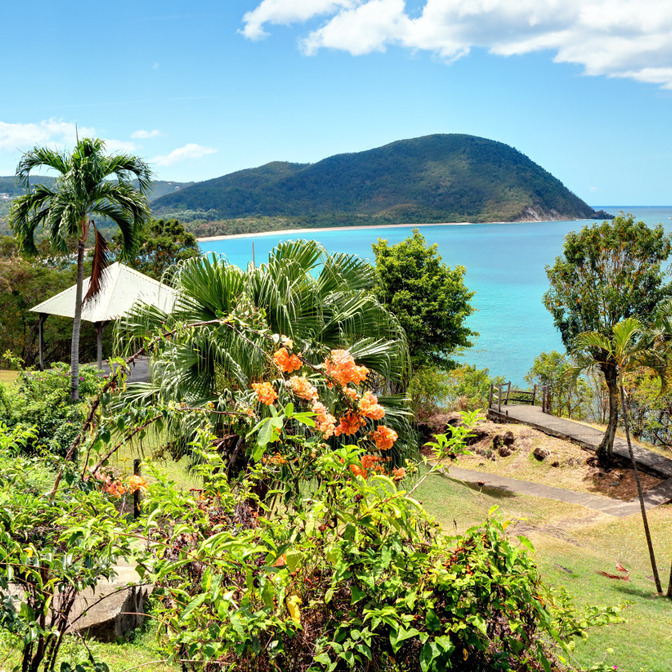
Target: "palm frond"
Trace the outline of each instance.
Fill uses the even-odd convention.
[[[109,253],[109,248],[105,239],[93,222],[95,236],[95,243],[92,264],[92,268],[88,290],[83,300],[83,304],[85,305],[96,297],[100,293],[104,286],[105,278],[105,271],[110,262]]]

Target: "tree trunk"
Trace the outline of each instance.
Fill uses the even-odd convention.
[[[78,242],[77,255],[77,277],[75,306],[71,346],[71,401],[75,402],[79,400],[79,350],[83,293],[84,254],[85,242],[86,238],[84,233],[82,237]]]
[[[626,407],[624,390],[622,384],[620,390],[627,443],[637,486],[643,524],[655,583],[658,594],[662,597],[663,593],[662,586],[659,575],[651,536],[648,521],[641,482],[631,442]]]
[[[616,365],[608,362],[601,365],[600,367],[603,372],[609,395],[609,417],[607,427],[602,441],[598,447],[597,454],[599,464],[603,467],[610,467],[613,460],[613,445],[617,430],[619,411],[619,393],[617,376],[618,372]]]

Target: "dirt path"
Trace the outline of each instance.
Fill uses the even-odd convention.
[[[447,475],[452,479],[481,487],[492,488],[518,494],[523,494],[581,505],[606,514],[619,517],[625,517],[638,513],[640,509],[638,497],[626,502],[599,495],[578,492],[541,484],[496,475],[488,473],[451,466]],[[649,509],[672,500],[672,477],[644,493],[645,507]]]

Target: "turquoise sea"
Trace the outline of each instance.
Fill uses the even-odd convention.
[[[563,351],[563,346],[550,316],[542,304],[542,296],[548,287],[545,269],[561,252],[565,234],[592,222],[582,221],[508,223],[420,226],[421,231],[430,244],[437,243],[444,262],[451,266],[462,265],[466,268],[465,284],[476,293],[472,302],[477,312],[468,319],[469,327],[480,334],[473,348],[463,353],[461,360],[488,369],[492,375],[501,375],[515,384],[521,384],[536,355],[553,349]],[[252,260],[252,243],[257,264],[263,262],[269,251],[280,241],[307,238],[319,241],[328,251],[353,253],[373,261],[371,244],[379,238],[387,239],[391,244],[402,241],[410,235],[412,226],[350,229],[333,229],[295,234],[270,233],[252,237],[242,237],[201,243],[202,251],[222,254],[231,262],[243,268]],[[662,223],[668,232],[672,231],[672,207],[595,206],[613,214],[624,211],[651,225]]]

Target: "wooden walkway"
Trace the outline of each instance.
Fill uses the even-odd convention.
[[[602,439],[604,432],[571,420],[556,417],[544,412],[538,406],[511,404],[501,406],[501,411],[497,408],[489,408],[488,418],[495,421],[521,423],[529,426],[551,436],[572,441],[590,450],[596,450]],[[638,467],[644,472],[666,480],[645,492],[645,504],[647,509],[672,501],[672,459],[649,450],[637,443],[633,443],[633,451]],[[613,515],[631,515],[638,505],[636,499],[629,502],[622,502],[607,512]],[[630,457],[627,442],[617,437],[614,442],[614,454],[629,461]],[[602,509],[598,505],[592,508]]]
[[[568,419],[556,417],[542,411],[540,407],[527,405],[502,405],[501,413],[495,408],[489,409],[488,414],[489,419],[502,422],[513,422],[525,424],[546,434],[575,442],[591,450],[596,450],[605,434],[599,430]],[[633,443],[633,450],[637,464],[644,471],[660,478],[672,478],[672,459],[666,457]],[[626,441],[617,437],[614,442],[614,453],[620,457],[629,460],[629,453]]]

